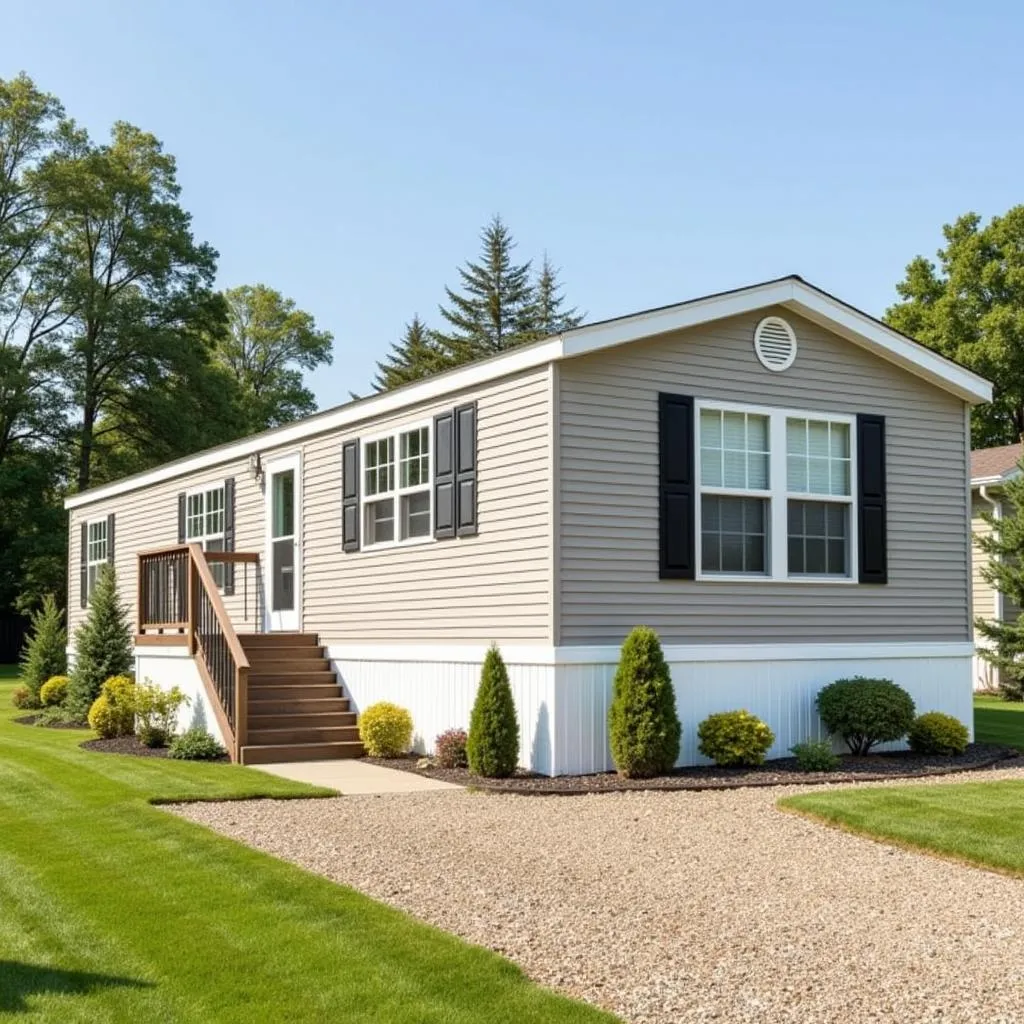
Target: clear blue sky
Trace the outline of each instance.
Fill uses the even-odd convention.
[[[174,155],[197,236],[220,250],[220,284],[267,282],[293,298],[335,336],[335,364],[312,381],[322,406],[368,391],[374,365],[416,311],[434,324],[444,283],[456,283],[455,266],[476,253],[478,228],[497,211],[507,220],[525,258],[548,251],[562,271],[570,299],[595,320],[795,271],[875,315],[888,305],[909,258],[938,248],[942,223],[971,208],[988,217],[1024,200],[1023,63],[1020,48],[1024,19],[1019,3],[862,1],[858,4],[593,0],[451,0],[261,3],[50,0],[6,5],[0,51],[0,77],[26,71],[98,137],[120,118],[154,132]]]

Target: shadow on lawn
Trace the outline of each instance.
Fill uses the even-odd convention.
[[[124,977],[69,970],[8,960],[0,960],[0,1012],[28,1012],[26,1000],[29,996],[51,994],[86,995],[98,989],[114,987],[149,988],[153,987],[152,983]]]

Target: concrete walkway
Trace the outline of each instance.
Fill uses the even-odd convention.
[[[421,776],[411,772],[387,768],[353,759],[284,763],[251,766],[260,770],[295,781],[336,789],[343,795],[399,793],[410,793],[443,790],[453,790],[462,788],[453,784]]]

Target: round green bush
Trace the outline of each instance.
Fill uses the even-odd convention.
[[[128,676],[119,675],[108,678],[102,685],[100,696],[93,702],[88,713],[88,722],[91,728],[103,738],[109,738],[132,735],[135,727],[136,687],[133,679]]]
[[[618,772],[626,778],[649,778],[671,771],[679,755],[681,730],[670,673],[656,632],[648,627],[633,628],[623,644],[615,677],[608,721],[612,756]]]
[[[41,703],[44,707],[55,706],[63,704],[68,693],[69,677],[65,675],[57,675],[49,678],[42,686],[39,694]]]
[[[517,766],[519,755],[519,731],[516,709],[506,666],[498,648],[492,644],[487,653],[481,671],[481,677],[471,716],[467,738],[466,753],[469,770],[474,774],[492,778],[511,777]]]
[[[412,717],[407,710],[390,702],[382,701],[369,706],[359,715],[359,735],[368,755],[376,757],[397,757],[407,752],[410,746],[413,728]]]
[[[751,767],[763,764],[767,752],[775,741],[774,734],[767,724],[745,709],[711,714],[698,727],[699,750],[702,755],[712,758],[718,766],[744,766]]]
[[[204,761],[217,760],[226,756],[226,751],[211,735],[201,728],[194,727],[174,738],[168,747],[168,757],[174,759],[197,761]]]
[[[824,687],[817,696],[816,704],[821,720],[830,733],[840,735],[854,755],[865,756],[872,747],[881,742],[897,741],[906,735],[914,720],[915,709],[913,700],[905,690],[890,680],[857,677],[837,681]]]
[[[954,716],[935,711],[922,714],[915,719],[908,732],[908,743],[913,752],[920,755],[943,755],[952,756],[961,755],[965,752],[969,739],[968,729]]]
[[[841,764],[841,759],[833,752],[831,743],[827,741],[807,741],[793,746],[790,750],[796,759],[798,769],[807,772],[831,772],[837,770]]]

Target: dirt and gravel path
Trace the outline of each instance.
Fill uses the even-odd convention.
[[[858,1022],[1024,1024],[1024,882],[855,837],[776,810],[775,801],[800,787],[697,793],[634,792],[576,797],[523,797],[459,791],[328,800],[195,804],[174,809],[183,816],[357,889],[515,960],[537,981],[610,1009],[634,1024],[697,1022]],[[1024,778],[1024,768],[967,776],[966,780]],[[954,777],[918,783],[937,786],[959,781]]]

